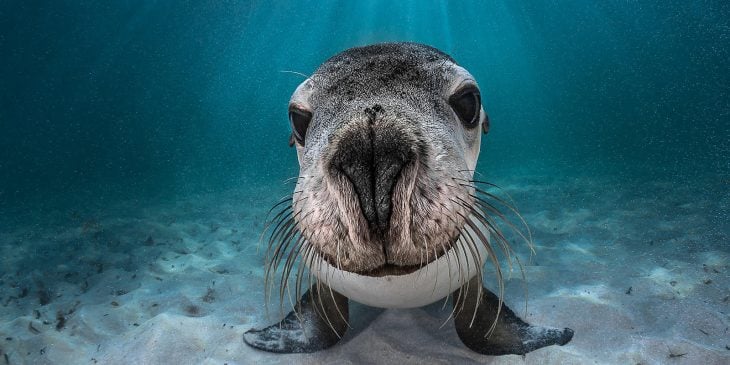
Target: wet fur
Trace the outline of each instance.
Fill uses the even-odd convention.
[[[415,44],[384,44],[348,50],[328,60],[301,86],[307,96],[304,102],[292,97],[292,103],[305,102],[313,108],[314,119],[308,129],[306,146],[298,146],[300,172],[293,195],[272,221],[266,279],[270,294],[278,267],[283,262],[279,283],[279,297],[283,299],[292,274],[296,274],[294,299],[315,280],[303,271],[303,266],[316,265],[317,260],[326,260],[335,267],[357,273],[367,273],[387,263],[403,267],[419,267],[434,261],[450,249],[458,238],[470,247],[468,255],[477,254],[476,244],[486,246],[494,265],[499,297],[503,294],[503,275],[496,253],[498,249],[509,259],[511,249],[495,220],[504,217],[484,186],[478,189],[466,161],[471,157],[468,151],[478,147],[480,128],[466,132],[447,103],[449,91],[453,89],[458,67],[454,60],[434,48]],[[372,237],[361,211],[360,204],[351,182],[332,166],[341,144],[367,139],[361,136],[373,130],[386,131],[383,144],[401,144],[409,146],[416,158],[405,166],[392,194],[393,204],[388,232],[381,238]],[[475,226],[475,222],[488,227],[492,237],[500,244],[496,250],[484,236],[462,234],[467,225]],[[297,261],[301,261],[296,273],[293,268]],[[455,307],[456,314],[464,305]],[[463,263],[453,262],[459,268]]]
[[[461,184],[443,184],[455,178],[469,181],[472,176],[465,163],[467,150],[479,141],[479,131],[464,132],[444,97],[453,83],[455,63],[449,57],[434,49],[422,46],[405,47],[405,56],[402,48],[383,45],[371,48],[350,50],[327,61],[311,78],[313,90],[308,100],[314,111],[314,117],[307,135],[307,144],[300,148],[301,178],[297,183],[293,209],[301,212],[296,225],[309,229],[305,239],[333,265],[351,272],[366,272],[387,263],[395,265],[420,265],[433,261],[451,246],[464,222],[461,218],[450,220],[443,217],[467,216],[470,210],[448,198],[456,196],[468,203],[474,190]],[[334,159],[354,157],[337,155],[341,144],[357,142],[373,130],[379,131],[375,138],[385,139],[379,145],[407,145],[416,159],[405,167],[392,195],[393,206],[390,219],[390,227],[381,240],[371,236],[352,185],[332,164]],[[347,146],[355,152],[370,146]]]
[[[467,130],[459,122],[446,100],[455,87],[453,79],[465,76],[450,57],[431,47],[409,43],[403,44],[385,44],[347,50],[327,61],[297,89],[291,103],[304,103],[314,111],[304,146],[297,144],[300,172],[293,195],[275,205],[265,231],[268,235],[266,281],[267,303],[278,277],[280,303],[287,295],[293,302],[302,296],[294,311],[278,325],[290,326],[295,334],[308,323],[322,323],[332,330],[336,338],[327,337],[326,346],[336,343],[347,327],[346,306],[330,304],[342,302],[342,296],[314,278],[306,269],[324,260],[342,270],[358,273],[371,273],[386,264],[408,270],[424,266],[440,257],[459,241],[465,243],[464,255],[476,257],[480,246],[486,249],[494,269],[497,288],[497,300],[492,302],[488,311],[480,310],[483,294],[481,266],[470,284],[455,292],[453,310],[449,318],[457,318],[460,336],[474,337],[473,326],[485,340],[498,328],[504,288],[500,256],[510,265],[514,257],[510,245],[499,224],[512,229],[532,247],[529,231],[513,205],[493,194],[494,185],[474,178],[474,168],[479,150],[480,133],[488,121],[482,109],[481,128]],[[399,145],[391,152],[403,154],[406,161],[391,194],[392,204],[387,231],[374,234],[365,219],[353,184],[342,171],[343,159],[358,158],[358,151]],[[276,347],[257,346],[254,342],[273,328],[247,331],[247,342],[253,346],[277,352]],[[527,233],[509,221],[504,212],[517,214]],[[533,328],[520,320],[508,309],[505,315],[524,328]],[[448,263],[466,273],[468,263],[456,261]],[[344,157],[336,153],[345,145],[352,154]],[[361,140],[375,141],[378,146],[358,145]],[[471,339],[482,346],[489,342]],[[307,347],[316,350],[325,344]],[[299,328],[292,320],[299,319]],[[372,137],[373,130],[380,134]]]

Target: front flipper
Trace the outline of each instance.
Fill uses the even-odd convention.
[[[248,345],[261,350],[278,353],[311,353],[331,347],[339,341],[347,329],[348,309],[348,298],[324,285],[314,286],[304,294],[291,312],[280,322],[260,330],[251,329],[244,333],[243,338]]]
[[[484,288],[480,291],[481,283],[476,277],[453,293],[454,305],[458,307],[455,319],[456,330],[461,340],[467,347],[476,352],[487,355],[525,354],[534,350],[551,345],[565,345],[573,338],[573,330],[566,328],[561,329],[548,327],[531,326],[515,315],[516,314],[503,303],[498,321],[494,330],[488,337],[487,334],[497,314],[499,299],[495,294]],[[481,300],[474,316],[474,309],[479,299]]]

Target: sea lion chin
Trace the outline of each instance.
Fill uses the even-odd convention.
[[[502,301],[502,277],[493,241],[509,256],[509,244],[495,224],[494,216],[503,217],[499,210],[478,195],[492,196],[479,187],[473,176],[480,148],[481,135],[489,130],[489,121],[482,106],[480,89],[473,76],[443,52],[428,46],[411,43],[389,43],[349,49],[327,60],[294,91],[288,107],[292,131],[289,144],[296,147],[300,171],[292,198],[274,218],[275,225],[271,233],[267,282],[283,262],[280,295],[284,291],[299,259],[295,287],[298,298],[306,267],[315,284],[299,299],[293,311],[279,323],[260,330],[250,330],[244,334],[244,341],[255,348],[272,352],[314,352],[336,344],[348,326],[348,298],[375,307],[406,308],[426,305],[453,294],[453,311],[457,332],[467,347],[482,354],[522,354],[552,344],[563,345],[572,339],[573,330],[532,326],[521,320]],[[495,268],[500,291],[497,296],[482,286],[482,266],[489,257]]]

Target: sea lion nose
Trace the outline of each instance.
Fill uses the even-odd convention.
[[[382,233],[388,229],[392,207],[392,194],[401,174],[402,169],[414,158],[412,151],[404,132],[393,126],[381,125],[376,126],[375,118],[371,118],[368,123],[349,130],[340,140],[331,165],[346,177],[352,184],[358,198],[362,212],[369,225],[370,229]]]

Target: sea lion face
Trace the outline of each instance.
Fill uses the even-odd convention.
[[[300,175],[293,196],[293,215],[296,226],[313,255],[342,270],[375,276],[411,272],[441,256],[454,245],[469,215],[474,191],[470,184],[479,152],[481,131],[486,130],[487,118],[482,108],[478,86],[473,77],[448,56],[433,48],[415,44],[383,44],[347,50],[328,60],[294,92],[289,105],[293,144],[296,148],[300,166]]]

